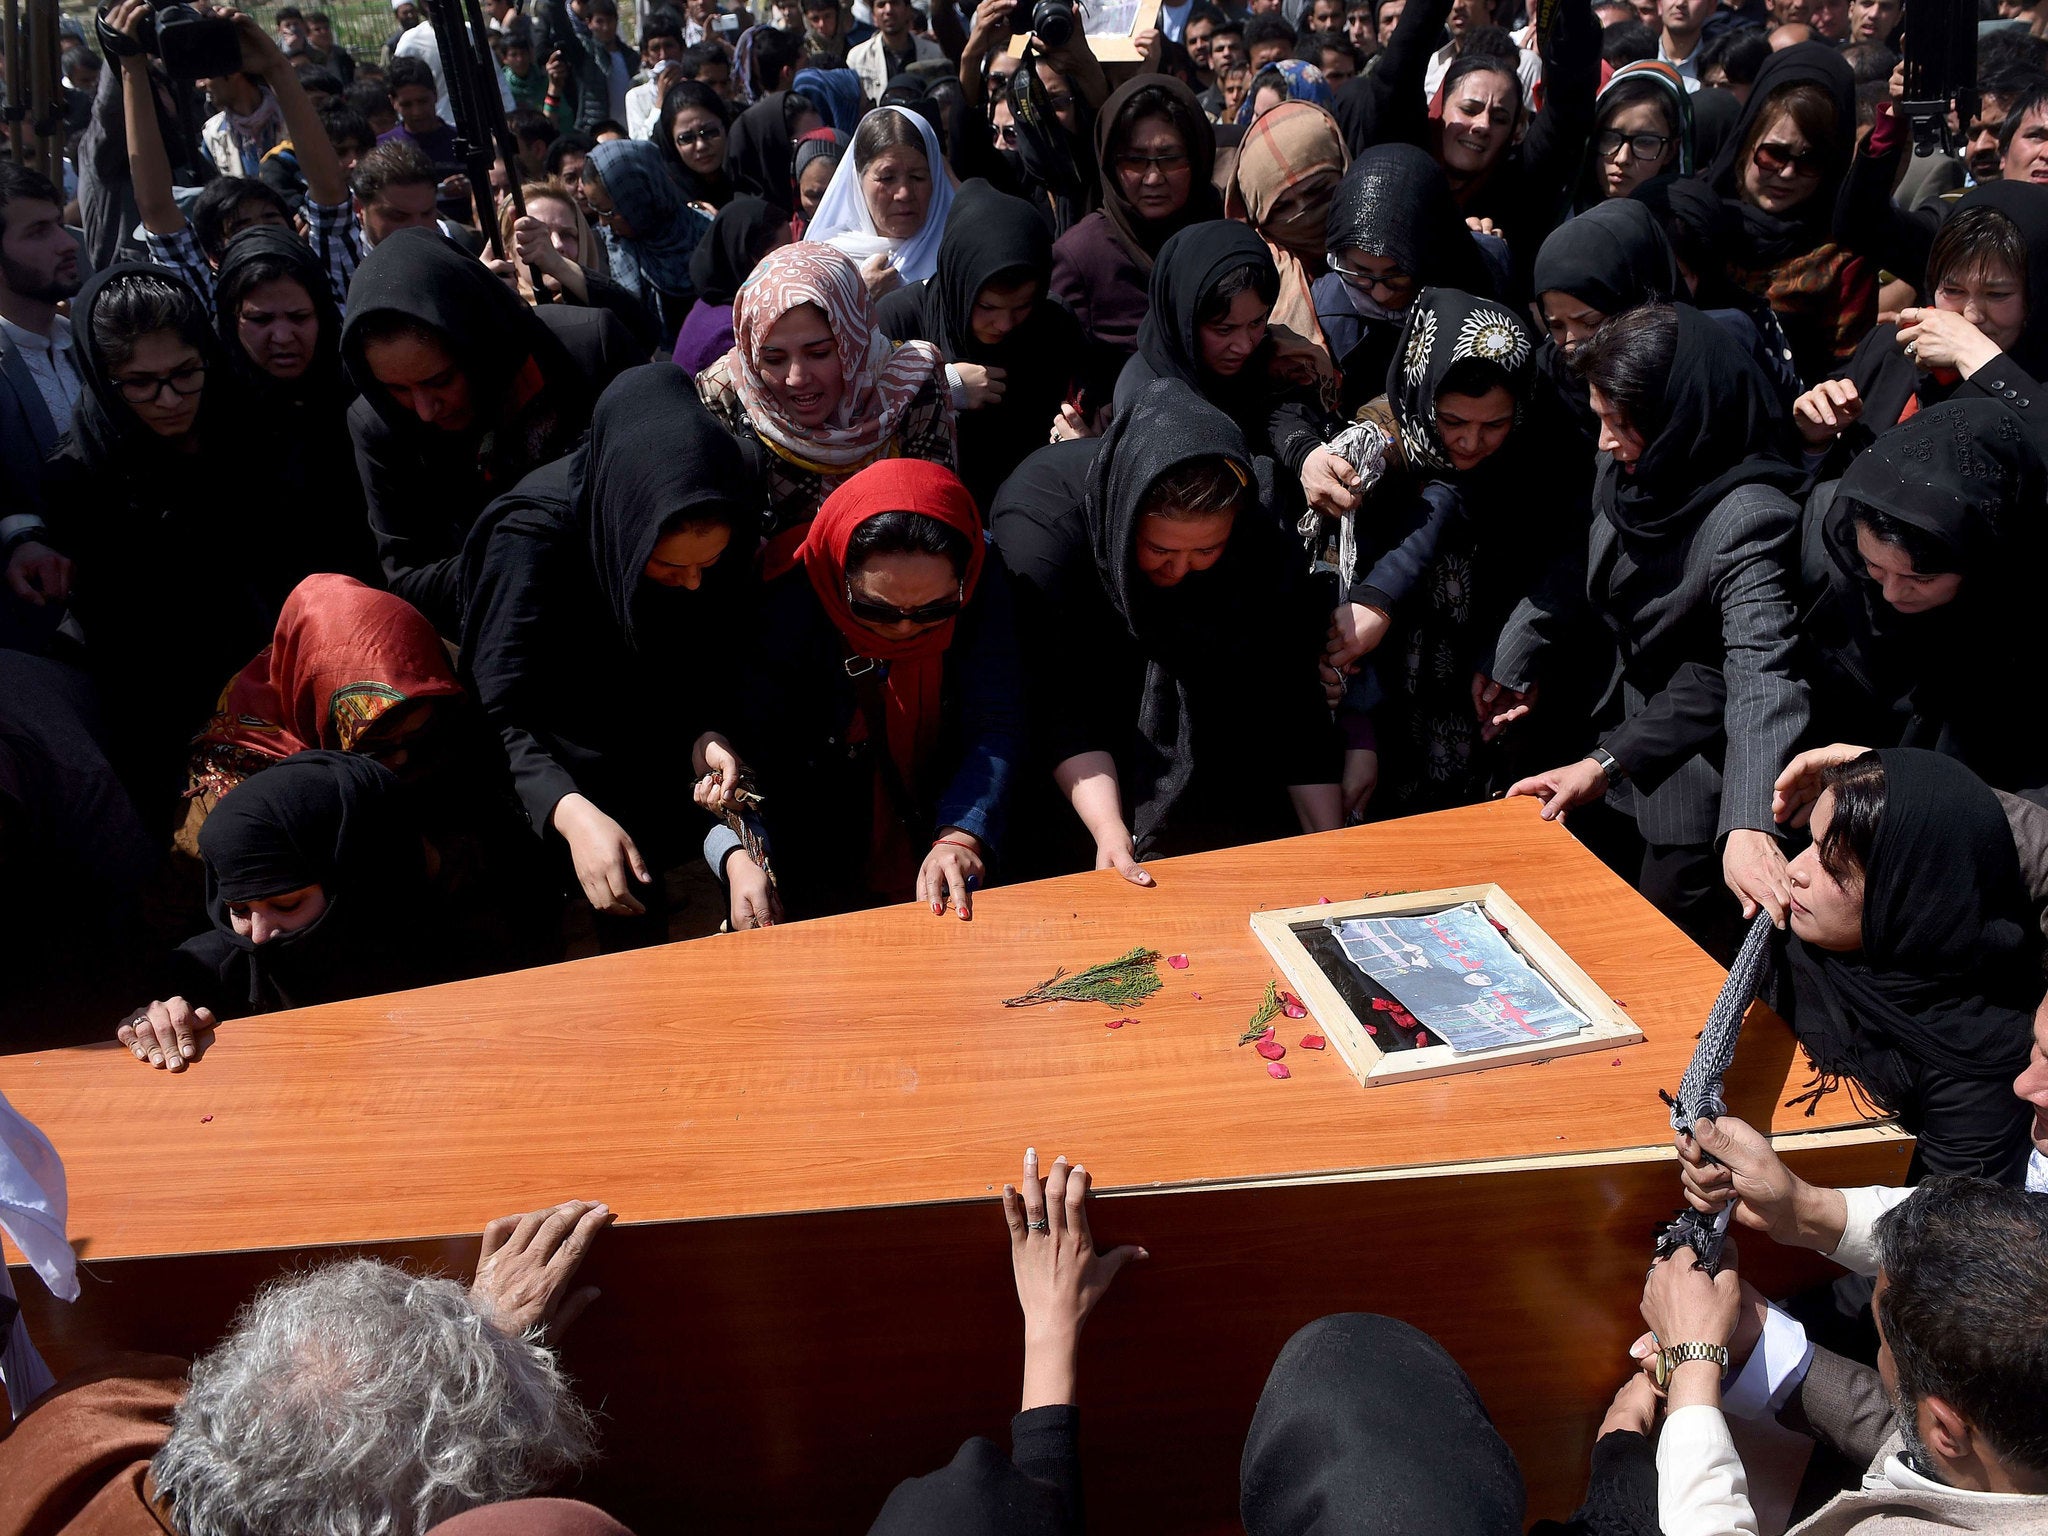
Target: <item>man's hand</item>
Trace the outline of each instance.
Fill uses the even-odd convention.
[[[233,9],[217,8],[215,13],[232,20],[241,47],[242,67],[245,72],[269,76],[279,71],[291,72],[290,62],[269,32],[253,17]]]
[[[107,13],[106,24],[109,29],[128,38],[139,45],[140,41],[138,34],[141,20],[153,14],[153,7],[145,0],[118,0]],[[124,57],[123,63],[146,73],[149,61],[147,55],[139,54]]]
[[[569,794],[556,804],[550,820],[568,844],[580,887],[595,910],[615,915],[642,915],[646,909],[633,892],[633,881],[652,886],[653,878],[633,840],[620,825],[581,794]]]
[[[176,996],[166,1000],[155,1001],[129,1015],[117,1028],[117,1039],[140,1060],[175,1074],[202,1057],[217,1021],[210,1009],[191,1006],[183,996]]]
[[[1820,449],[1831,443],[1850,425],[1860,418],[1864,406],[1855,384],[1847,379],[1828,379],[1795,398],[1793,406],[1794,423],[1809,448]]]
[[[1661,1349],[1692,1342],[1727,1345],[1736,1333],[1742,1301],[1741,1281],[1726,1249],[1722,1266],[1714,1275],[1697,1266],[1697,1256],[1690,1247],[1680,1247],[1670,1258],[1659,1261],[1650,1269],[1641,1304],[1641,1313]],[[1711,1361],[1681,1363],[1667,1381],[1667,1400],[1673,1408],[1695,1404],[1719,1405],[1721,1369]]]
[[[8,558],[6,578],[9,587],[17,597],[33,606],[42,607],[48,602],[66,600],[70,595],[73,576],[73,564],[68,558],[33,538],[16,546]]]
[[[1496,739],[1509,725],[1528,714],[1538,702],[1539,688],[1535,684],[1525,691],[1518,691],[1481,673],[1475,673],[1472,683],[1472,695],[1476,716],[1481,723],[1481,740],[1487,742]]]
[[[1011,32],[1011,21],[1018,0],[981,0],[975,10],[966,50],[978,57],[986,54],[998,44],[1006,42]]]
[[[1530,796],[1538,798],[1543,804],[1542,818],[1546,820],[1561,820],[1575,807],[1602,799],[1609,788],[1607,776],[1599,764],[1590,759],[1582,759],[1577,762],[1517,781],[1507,790],[1507,797]]]
[[[1780,774],[1774,784],[1772,812],[1775,822],[1797,828],[1807,827],[1812,809],[1823,787],[1822,776],[1825,768],[1852,760],[1865,754],[1869,748],[1843,743],[1837,743],[1798,753]]]
[[[1798,1177],[1777,1155],[1764,1135],[1734,1116],[1696,1120],[1692,1136],[1676,1135],[1684,1197],[1695,1210],[1715,1215],[1733,1199],[1735,1224],[1765,1233],[1782,1245],[1832,1252],[1839,1244],[1846,1220],[1846,1201],[1838,1190],[1813,1185]]]
[[[1753,919],[1759,910],[1768,911],[1774,926],[1784,928],[1791,891],[1787,861],[1776,839],[1765,832],[1739,828],[1728,835],[1722,858],[1725,884],[1741,903],[1744,920]]]
[[[972,892],[987,878],[984,852],[980,840],[956,828],[941,828],[939,841],[929,851],[919,871],[916,884],[916,900],[930,903],[933,916],[941,916],[949,902],[964,921],[972,918]]]
[[[484,1229],[481,1252],[470,1295],[481,1313],[504,1333],[519,1338],[538,1328],[556,1340],[601,1293],[593,1286],[571,1291],[575,1275],[597,1234],[614,1220],[614,1213],[603,1203],[569,1201],[548,1209],[494,1219]]]
[[[1080,1333],[1093,1308],[1126,1263],[1149,1256],[1143,1248],[1127,1244],[1102,1255],[1095,1251],[1087,1203],[1091,1180],[1086,1170],[1058,1158],[1041,1185],[1035,1149],[1026,1149],[1021,1188],[1005,1185],[1002,1200],[1011,1242],[1014,1280],[1025,1320],[1026,1356],[1023,1409],[1074,1401],[1075,1354]]]

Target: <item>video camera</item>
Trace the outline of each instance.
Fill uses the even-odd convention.
[[[147,55],[159,59],[172,79],[194,80],[235,74],[243,69],[241,41],[230,18],[207,14],[179,0],[152,0],[151,14],[143,18],[136,38],[108,27],[106,6],[96,12],[95,27],[102,50],[109,57],[121,58]]]

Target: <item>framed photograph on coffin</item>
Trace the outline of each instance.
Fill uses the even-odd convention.
[[[1135,38],[1157,26],[1161,0],[1080,0],[1076,9],[1082,32],[1086,35],[1089,50],[1100,63],[1133,63],[1143,61]],[[1011,38],[1008,51],[1013,56],[1021,55],[1028,35],[1021,32]],[[1024,18],[1030,16],[1031,0],[1019,0]]]
[[[1440,1076],[1639,1043],[1644,1035],[1631,1018],[1496,884],[1483,884],[1252,913],[1251,928],[1364,1086]]]

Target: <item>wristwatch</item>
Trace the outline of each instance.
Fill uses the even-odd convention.
[[[1628,776],[1626,768],[1609,752],[1604,747],[1596,746],[1587,751],[1586,756],[1600,767],[1610,786],[1620,785]]]
[[[1679,1365],[1695,1361],[1714,1361],[1724,1374],[1730,1365],[1730,1352],[1727,1345],[1693,1341],[1662,1348],[1656,1355],[1653,1367],[1653,1380],[1660,1391],[1666,1388],[1673,1373]]]

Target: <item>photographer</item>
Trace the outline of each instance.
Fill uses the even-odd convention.
[[[130,177],[123,72],[116,67],[101,70],[91,117],[77,143],[75,159],[78,175],[77,197],[86,240],[81,262],[88,271],[102,270],[120,260],[146,260],[147,250],[134,235],[140,217]],[[182,187],[201,187],[219,174],[199,146],[204,117],[201,99],[192,82],[170,79],[158,61],[149,71],[149,95],[160,141],[172,156],[168,180]]]
[[[338,305],[343,305],[360,254],[357,220],[341,165],[314,106],[275,41],[255,19],[231,10],[218,13],[230,21],[241,44],[243,72],[261,76],[275,97],[308,190],[303,206],[304,236],[330,280]],[[151,259],[179,273],[203,298],[212,298],[214,260],[174,199],[171,165],[157,115],[151,109],[150,59],[142,50],[143,25],[153,14],[147,0],[119,0],[105,16],[105,29],[128,40],[134,51],[120,55],[131,180]],[[224,243],[240,204],[223,223],[220,244]],[[268,189],[252,181],[251,201]],[[240,222],[282,222],[256,215]]]

